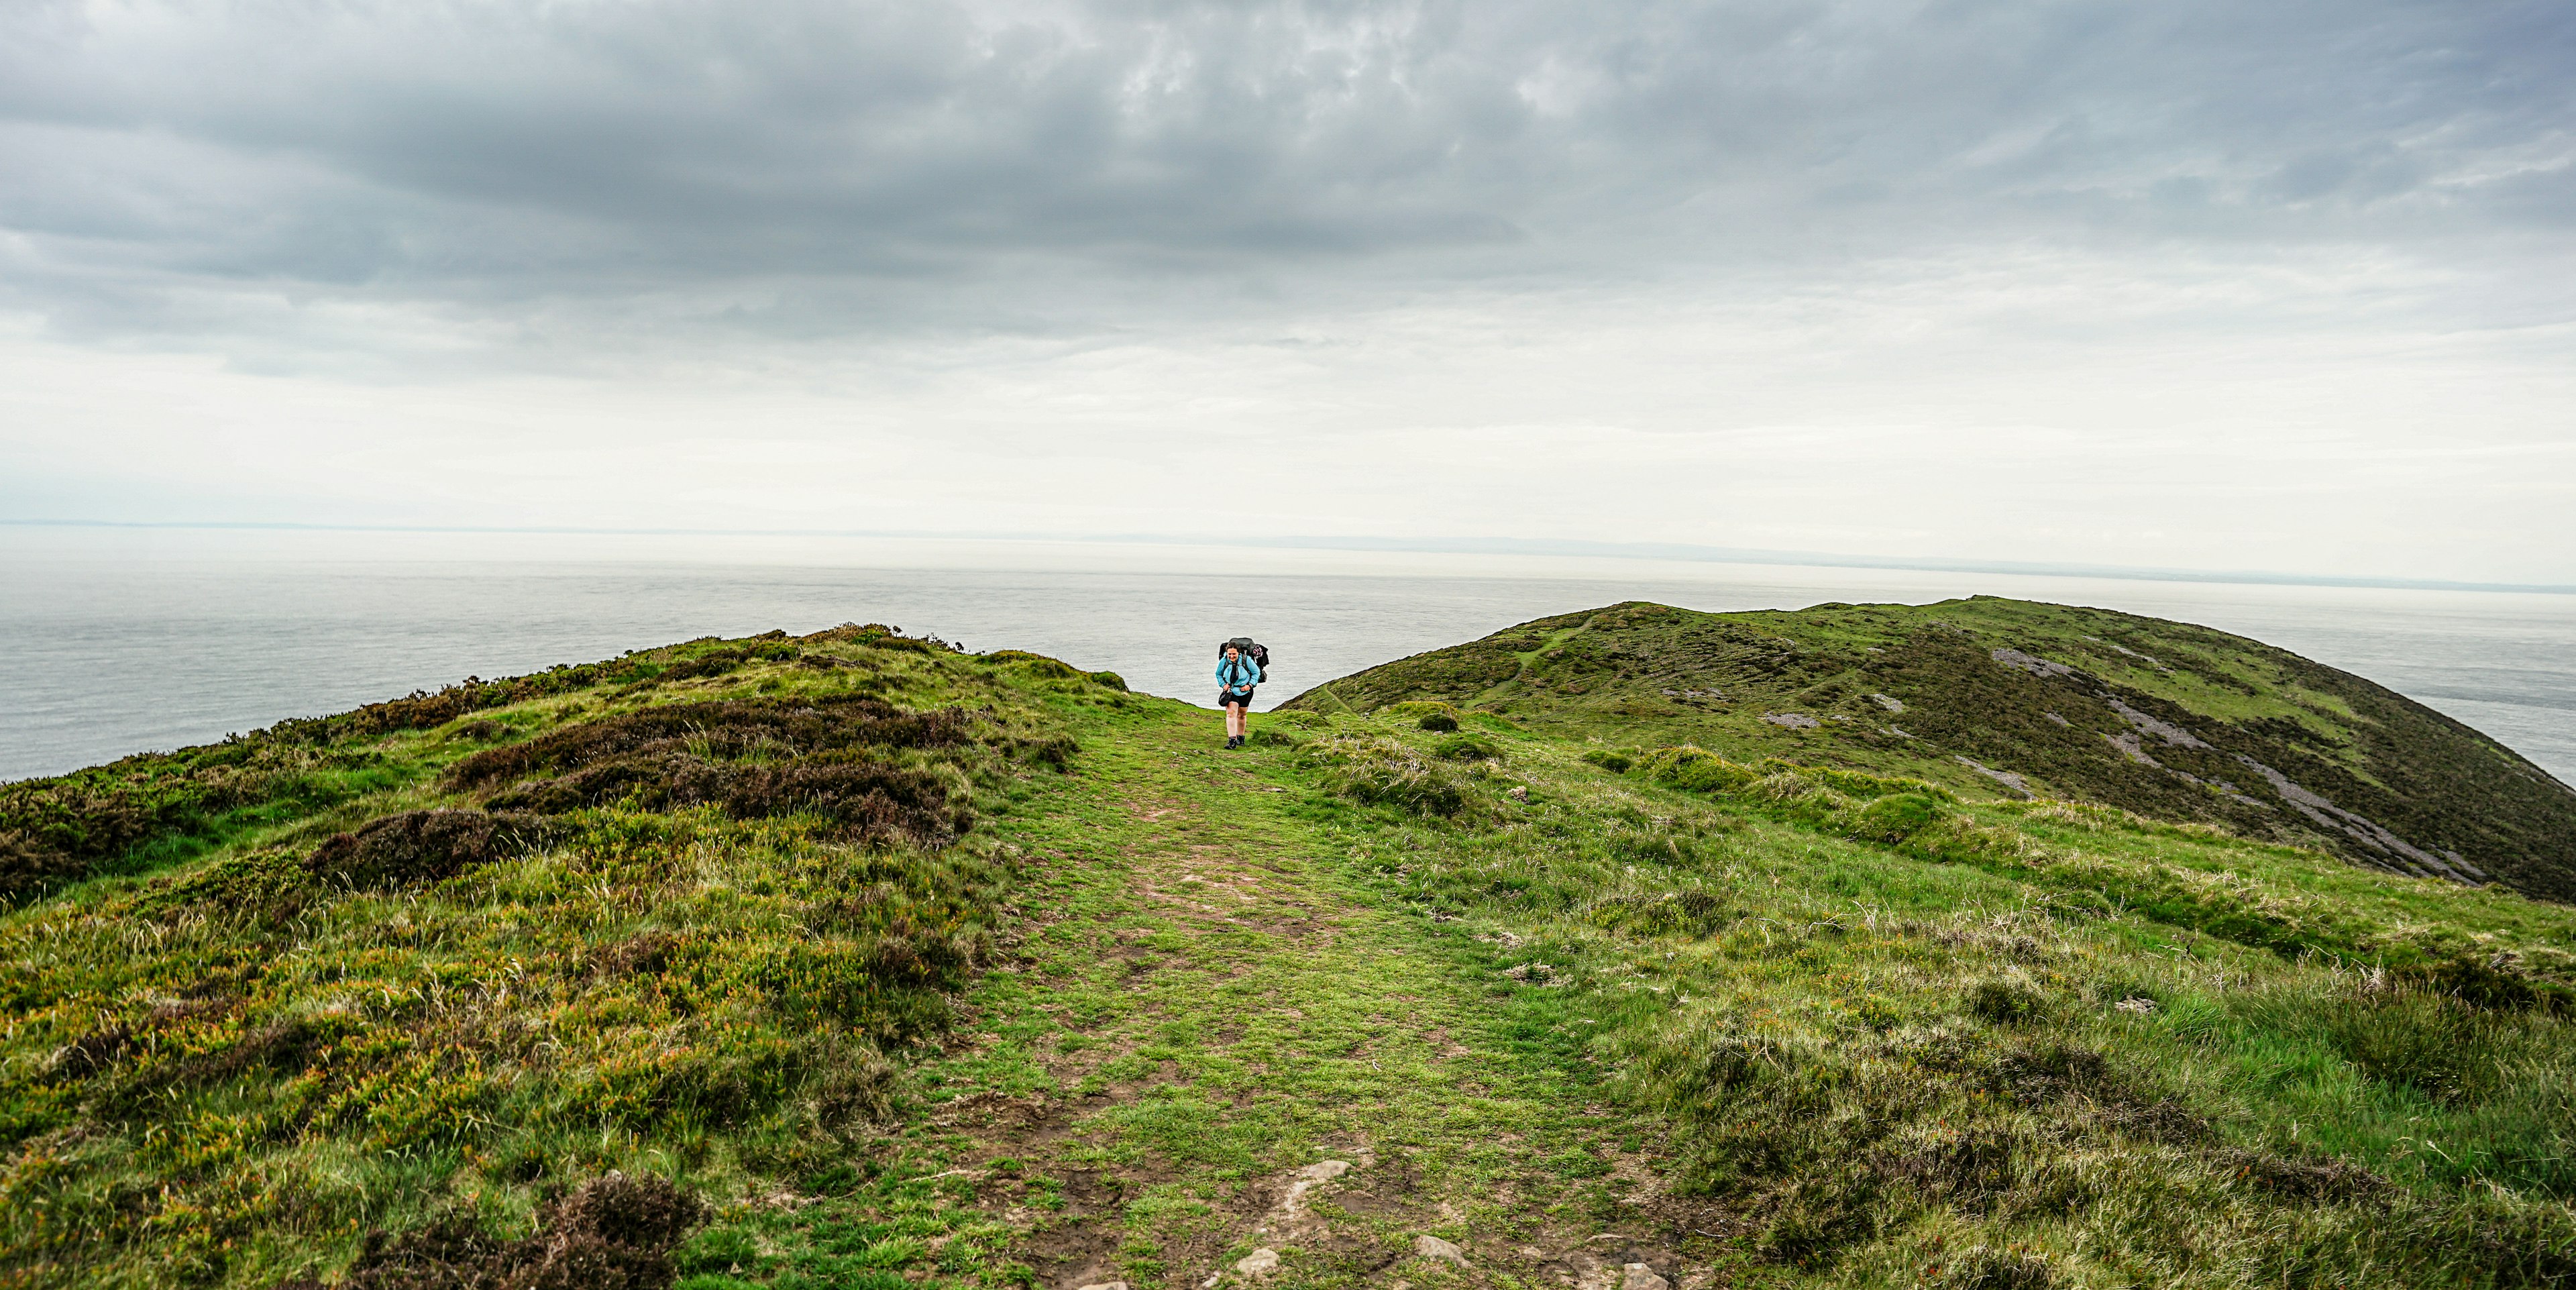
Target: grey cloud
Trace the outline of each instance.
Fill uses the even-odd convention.
[[[2438,259],[2494,236],[2553,235],[2576,204],[2576,9],[2546,0],[2473,6],[2382,0],[2174,3],[1309,4],[1039,3],[979,6],[648,0],[630,4],[320,3],[85,5],[54,0],[0,16],[0,289],[72,331],[220,329],[226,292],[267,291],[507,316],[537,300],[661,303],[758,330],[1009,324],[1196,292],[1400,291],[1465,281],[1510,287],[1606,274],[1642,277],[2029,244],[2378,245]]]

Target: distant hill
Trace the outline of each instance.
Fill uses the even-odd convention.
[[[2529,895],[2576,900],[2576,791],[2477,730],[2365,679],[2246,638],[2187,624],[2094,609],[1978,597],[1923,606],[1826,604],[1795,612],[1704,613],[1637,601],[1532,621],[1466,644],[1401,659],[1306,691],[1288,709],[1369,711],[1406,700],[1441,699],[1508,716],[1531,728],[1638,746],[1696,743],[1746,762],[1765,756],[1926,779],[1979,794],[2089,800],[2165,821],[2215,823],[2250,837],[2321,844],[2360,863],[2418,876],[2501,882]]]

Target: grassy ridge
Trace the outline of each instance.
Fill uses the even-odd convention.
[[[1927,606],[1833,604],[1802,611],[1708,614],[1637,602],[1531,622],[1468,644],[1389,663],[1301,695],[1290,708],[1367,711],[1403,700],[1440,699],[1521,717],[1534,728],[1635,747],[1700,743],[1750,762],[1765,756],[1924,779],[1982,797],[2005,793],[2093,801],[2162,820],[2210,822],[2240,834],[2315,845],[2394,872],[2499,879],[2529,894],[2576,899],[2576,793],[2495,741],[2380,686],[2260,643],[2194,626],[2105,611],[1979,597]]]
[[[1250,1285],[1236,1261],[1271,1251],[1266,1286],[1618,1284],[1629,1263],[1676,1286],[2503,1286],[2576,1284],[2576,914],[2507,892],[2359,867],[2301,840],[2052,797],[2014,797],[1953,760],[1873,751],[1821,702],[1813,730],[1635,696],[1635,672],[1521,672],[1592,631],[1581,618],[1533,631],[1475,709],[1365,675],[1220,753],[1215,716],[1016,650],[975,657],[876,628],[676,646],[578,672],[461,687],[224,745],[18,786],[0,825],[61,857],[0,916],[0,1285],[270,1286],[301,1277],[374,1290],[592,1284],[739,1290]],[[200,800],[85,853],[63,844],[165,778],[208,785],[264,758],[325,788]],[[2383,777],[2352,706],[2321,687],[2295,696],[2312,747]],[[2120,702],[2220,743],[2218,720],[2140,681]],[[1959,658],[1982,681],[2043,688],[2067,681],[1993,660],[2023,639]],[[1876,674],[1858,699],[1901,724],[1926,707]],[[2250,679],[2240,722],[2302,721]],[[1482,644],[1419,671],[1476,667]]]
[[[789,641],[704,642],[572,677],[487,686],[266,734],[254,740],[17,788],[56,820],[10,817],[20,836],[97,837],[58,820],[87,801],[120,821],[156,783],[208,783],[208,767],[306,759],[328,791],[244,792],[224,807],[172,813],[97,865],[112,874],[0,921],[7,1029],[0,1043],[0,1276],[15,1284],[261,1284],[338,1265],[368,1229],[405,1230],[452,1211],[524,1229],[540,1203],[612,1170],[685,1176],[719,1191],[801,1171],[888,1107],[890,1058],[945,1024],[948,990],[982,957],[1017,860],[977,819],[1027,776],[1053,774],[1068,752],[1047,702],[1125,701],[1110,683],[982,663],[875,628]],[[182,843],[216,850],[211,859],[146,876]]]

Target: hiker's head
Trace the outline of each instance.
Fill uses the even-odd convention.
[[[1240,654],[1239,648],[1230,643],[1224,646],[1224,656],[1230,659],[1238,658]]]

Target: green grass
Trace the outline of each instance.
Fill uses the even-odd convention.
[[[431,881],[348,884],[304,860],[333,831],[422,806],[472,804],[437,773],[496,738],[477,726],[358,735],[312,749],[317,760],[381,767],[388,786],[291,821],[175,820],[84,883],[0,919],[8,1029],[0,1041],[0,1129],[13,1152],[0,1203],[0,1268],[21,1283],[258,1284],[333,1268],[368,1229],[404,1229],[458,1208],[524,1231],[541,1200],[611,1169],[662,1173],[723,1192],[843,1154],[848,1127],[885,1113],[898,1057],[947,1026],[950,987],[984,957],[1019,858],[986,829],[941,846],[848,839],[834,820],[793,809],[741,819],[715,808],[610,803],[555,817],[536,851]],[[968,746],[909,755],[994,812],[1045,766],[1017,758],[1058,722],[1021,707],[966,660],[879,649],[846,634],[723,677],[597,687],[574,700],[550,695],[472,718],[519,736],[658,703],[747,694],[782,704],[855,691],[900,693],[925,709],[1002,699]],[[177,836],[214,851],[203,860],[158,863]],[[307,747],[290,736],[255,740],[253,755]],[[1082,682],[1095,701],[1126,702],[1115,690]]]
[[[1496,713],[1560,737],[1600,741],[1609,753],[1689,743],[1722,750],[1744,763],[1769,758],[1927,780],[1976,798],[2000,791],[1968,761],[2017,775],[2041,796],[2096,802],[2167,821],[2210,823],[2240,835],[2320,847],[2393,872],[2487,874],[2527,894],[2576,899],[2576,793],[2490,738],[2373,683],[2254,641],[2194,626],[2099,610],[1978,597],[1929,605],[1825,605],[1794,612],[1711,614],[1637,602],[1534,621],[1471,643],[1387,663],[1297,697],[1289,708],[1356,713],[1434,701]],[[2301,795],[2312,794],[2400,839],[2406,851]],[[2014,667],[2005,651],[2044,663]],[[2298,788],[2283,790],[2256,763]]]
[[[1690,792],[1580,761],[1581,744],[1505,740],[1524,803],[1488,795],[1448,815],[1380,813],[1353,837],[1382,897],[1436,919],[1491,928],[1594,1008],[1592,1055],[1610,1064],[1629,1103],[1675,1117],[1675,1178],[1739,1211],[1769,1257],[1853,1284],[1911,1280],[1964,1247],[2018,1251],[2076,1282],[2112,1284],[2536,1284],[2575,1275],[2576,1054],[2563,1004],[2576,922],[2564,907],[2356,869],[2328,856],[2062,804],[1945,804],[1901,838],[1874,838],[1855,776],[1781,769],[1733,776],[1734,791]],[[2524,993],[2475,997],[2444,970],[2461,951]],[[1431,741],[1392,715],[1373,738],[1422,753]]]
[[[355,1276],[449,1223],[515,1240],[610,1170],[672,1178],[708,1208],[666,1264],[685,1287],[1201,1286],[1259,1247],[1280,1254],[1270,1285],[1556,1285],[1603,1262],[1644,1261],[1678,1285],[2515,1286],[2576,1279],[2576,1046],[2568,1032],[2576,920],[2563,905],[2359,868],[2318,850],[2071,802],[1994,800],[1968,779],[1892,779],[1831,765],[1658,749],[1652,722],[1435,703],[1259,716],[1249,749],[1223,753],[1217,717],[1030,654],[967,655],[869,628],[796,640],[700,641],[557,682],[492,682],[243,740],[235,765],[294,755],[340,779],[323,795],[270,794],[256,813],[132,814],[133,780],[205,775],[200,751],[15,790],[47,811],[94,806],[142,831],[24,889],[1,922],[0,1285],[258,1286]],[[388,843],[343,867],[329,837],[403,811],[485,806],[502,825],[456,873]],[[707,728],[643,751],[593,748],[672,704]],[[536,787],[487,782],[460,760],[519,745]],[[1583,635],[1565,623],[1517,644],[1516,668]],[[1421,1234],[1462,1246],[1471,1274],[1419,1257]],[[853,781],[919,800],[831,797]]]

